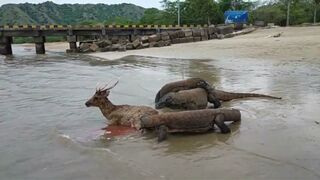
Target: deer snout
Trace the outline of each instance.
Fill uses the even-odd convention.
[[[85,103],[86,107],[90,107],[91,105],[92,104],[88,101]]]

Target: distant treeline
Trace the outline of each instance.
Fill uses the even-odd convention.
[[[7,4],[0,7],[0,25],[29,24],[35,24],[39,25],[50,24],[75,24],[86,25],[109,24],[177,24],[178,5],[178,1],[161,0],[163,10],[152,8],[147,9],[131,4],[119,4],[115,5],[97,4],[65,4],[59,5],[49,1],[41,4],[32,4],[28,3],[20,4]],[[290,3],[290,24],[293,25],[316,21],[318,22],[320,18],[320,13],[316,13],[319,8],[320,0],[269,0],[265,3],[260,1],[228,0],[186,0],[180,3],[181,24],[220,24],[224,22],[223,13],[228,10],[249,10],[250,24],[257,20],[274,23],[278,25],[285,25],[288,6]]]
[[[305,23],[319,22],[320,18],[320,13],[316,13],[320,7],[320,0],[281,0],[267,1],[267,3],[263,3],[256,1],[230,0],[220,0],[216,1],[208,0],[185,0],[184,2],[180,2],[180,24],[220,24],[224,23],[224,12],[228,10],[247,10],[249,13],[249,23],[253,23],[256,21],[263,21],[266,23],[274,23],[277,25],[286,26],[288,5],[290,9],[289,20],[290,18],[289,25],[295,25]],[[177,16],[178,12],[178,2],[176,1],[162,0],[163,11],[155,8],[145,9],[144,14],[139,21],[131,21],[128,19],[116,17],[113,21],[113,23],[118,24],[163,24],[167,25],[174,24],[178,24],[178,20]],[[102,22],[90,21],[85,21],[80,24],[85,24],[92,25],[101,23]]]
[[[314,22],[314,21],[318,22],[320,18],[320,13],[316,13],[319,8],[320,0],[281,0],[265,1],[269,3],[263,3],[256,1],[230,0],[220,0],[216,1],[208,0],[185,0],[184,2],[180,2],[181,18],[181,24],[217,24],[224,23],[224,19],[223,15],[226,10],[248,10],[250,18],[250,24],[257,20],[284,26],[286,24],[288,4],[290,9],[290,25],[294,25],[303,23]],[[178,6],[177,1],[162,0],[162,3],[164,10],[161,11],[154,8],[145,10],[144,14],[139,23],[148,24],[177,24],[177,14]]]
[[[38,4],[25,3],[21,4],[5,4],[0,7],[0,25],[6,25],[4,24],[15,25],[32,24],[37,25],[54,24],[69,25],[78,24],[83,21],[87,22],[104,23],[108,23],[110,24],[116,22],[126,23],[129,22],[135,22],[139,21],[144,14],[145,8],[131,4],[125,4],[127,3],[110,5],[104,4],[56,4],[50,1]]]

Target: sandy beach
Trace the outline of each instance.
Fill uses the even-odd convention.
[[[266,59],[271,59],[286,60],[304,58],[320,57],[320,26],[317,27],[293,27],[285,28],[281,27],[269,29],[259,29],[252,33],[222,40],[212,40],[192,43],[178,44],[166,47],[158,48],[152,48],[122,52],[114,52],[92,53],[91,56],[112,60],[118,59],[123,57],[132,55],[171,58],[194,59],[224,59],[243,58]],[[283,34],[278,38],[269,37],[283,31]]]
[[[220,40],[216,39],[206,41],[178,44],[174,44],[170,46],[158,48],[151,48],[135,50],[131,50],[123,52],[114,51],[112,52],[100,52],[85,54],[87,55],[109,60],[114,60],[133,55],[140,56],[146,56],[166,58],[191,59],[231,59],[235,58],[256,59],[293,60],[304,58],[312,59],[320,56],[320,26],[315,26],[313,27],[279,27],[268,29],[259,29],[249,34],[234,37]],[[65,52],[69,45],[67,42],[54,42],[45,44],[47,51],[58,52]],[[34,44],[23,44],[22,46],[26,49],[33,51],[34,48]],[[279,33],[283,33],[279,38],[270,37],[272,36]]]

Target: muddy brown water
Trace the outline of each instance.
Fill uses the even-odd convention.
[[[64,54],[48,52],[48,55],[38,56],[17,46],[13,57],[0,57],[0,179],[78,179],[235,179],[320,179],[320,136],[319,113],[320,103],[320,59],[292,59],[287,61],[244,59],[222,59],[200,60],[167,59],[147,57],[128,57],[114,61],[107,61],[82,55],[69,56]],[[107,82],[113,79],[120,79],[120,83],[111,92],[110,99],[116,104],[154,105],[154,97],[159,88],[167,82],[190,77],[203,77],[220,89],[229,91],[263,93],[283,97],[283,100],[255,99],[236,100],[223,104],[223,106],[237,108],[242,112],[242,124],[231,124],[232,133],[225,135],[214,133],[194,135],[170,135],[168,140],[158,144],[153,134],[142,136],[137,133],[117,138],[107,139],[99,129],[105,125],[105,119],[97,108],[88,108],[84,106],[85,101],[93,95],[97,82]]]

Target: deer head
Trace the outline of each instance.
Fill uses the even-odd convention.
[[[108,97],[110,93],[110,90],[115,87],[118,83],[118,81],[116,81],[113,86],[108,87],[108,82],[104,87],[100,88],[96,88],[96,92],[95,93],[85,104],[87,107],[94,106],[99,107],[105,103],[107,100],[108,102]]]

